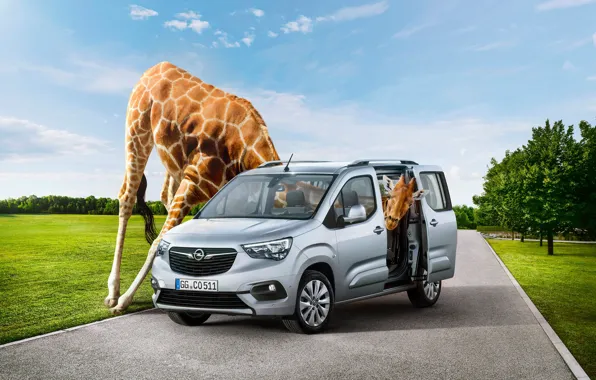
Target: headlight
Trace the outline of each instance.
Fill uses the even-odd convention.
[[[156,255],[162,255],[167,252],[168,249],[170,245],[170,243],[162,239],[158,244]]]
[[[258,243],[242,245],[242,247],[249,256],[253,258],[262,259],[270,259],[278,261],[282,260],[286,257],[290,250],[292,243],[292,238],[286,238],[282,239],[273,241]]]

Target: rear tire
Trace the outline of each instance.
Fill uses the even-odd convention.
[[[440,295],[442,287],[442,281],[433,282],[431,283],[425,280],[415,282],[417,286],[413,289],[407,291],[408,297],[413,306],[418,308],[429,307],[436,303]],[[423,275],[427,274],[427,270],[423,270]]]
[[[169,318],[176,323],[181,325],[190,326],[196,326],[201,325],[208,320],[211,314],[201,313],[175,312],[169,311],[167,313]]]
[[[322,332],[328,325],[334,306],[334,294],[332,286],[326,276],[320,272],[312,270],[307,270],[302,277],[298,286],[294,316],[282,320],[285,327],[291,332],[301,334],[314,334]]]

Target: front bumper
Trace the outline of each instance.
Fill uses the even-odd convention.
[[[285,316],[294,314],[296,292],[299,276],[293,273],[291,263],[287,258],[279,262],[262,259],[254,259],[243,253],[239,252],[233,265],[227,272],[215,275],[197,277],[174,272],[170,267],[168,253],[155,258],[152,269],[151,284],[154,290],[152,298],[155,308],[171,311],[179,311],[200,312],[214,314],[262,316]],[[175,290],[176,279],[207,280],[218,280],[218,292],[209,291]]]

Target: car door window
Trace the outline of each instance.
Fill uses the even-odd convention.
[[[421,173],[420,177],[421,181],[422,187],[427,193],[425,198],[428,205],[435,211],[443,211],[448,209],[448,205],[446,193],[443,184],[442,179],[439,173],[433,172],[427,172],[425,173]]]
[[[347,216],[350,209],[353,205],[358,204],[364,206],[367,215],[367,219],[376,211],[376,200],[374,191],[373,182],[370,176],[362,176],[350,179],[344,186],[340,192],[333,205],[336,217],[336,218],[341,215]]]

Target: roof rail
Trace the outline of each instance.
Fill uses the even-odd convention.
[[[360,160],[356,160],[352,162],[348,165],[349,167],[356,166],[365,166],[371,164],[377,163],[382,164],[382,163],[395,164],[418,165],[418,163],[414,161],[410,160],[394,159],[362,159]]]
[[[287,163],[289,161],[275,160],[273,161],[269,161],[265,162],[258,166],[258,168],[270,167]],[[314,160],[293,160],[292,159],[291,164],[296,163],[317,163],[328,162],[330,161]]]

